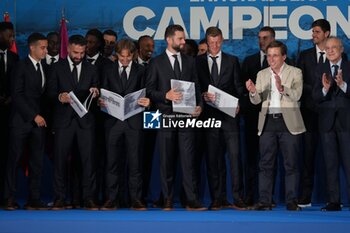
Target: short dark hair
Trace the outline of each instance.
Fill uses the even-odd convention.
[[[198,45],[203,44],[207,44],[207,40],[205,39],[201,39],[198,44]]]
[[[37,42],[37,41],[42,40],[47,40],[47,38],[42,34],[37,32],[33,32],[35,33],[30,34],[27,40],[28,47],[29,46],[30,46]]]
[[[266,50],[267,52],[269,48],[280,48],[281,54],[283,55],[287,55],[287,48],[285,44],[280,41],[273,41],[267,46]]]
[[[153,38],[151,36],[147,35],[143,35],[139,37],[138,40],[138,45],[140,45],[141,41],[145,39],[152,39],[153,41]]]
[[[10,30],[14,30],[14,27],[12,23],[10,22],[0,22],[0,29],[1,33],[3,31]]]
[[[81,36],[83,35],[79,35],[75,34],[77,35],[73,35],[69,37],[69,44],[74,44],[82,46],[86,46],[87,45],[87,41],[86,41],[85,37]]]
[[[166,29],[165,32],[164,39],[166,39],[171,36],[174,36],[176,31],[179,31],[184,32],[184,30],[182,26],[177,24],[171,24],[173,25],[169,25]]]
[[[217,27],[211,26],[213,27],[210,27],[206,29],[205,37],[206,41],[209,36],[212,37],[221,36],[221,37],[223,36],[222,33],[221,29]]]
[[[263,27],[258,31],[260,32],[264,31],[265,32],[270,32],[273,38],[275,38],[276,32],[275,34],[275,30],[271,27],[269,26],[265,26]]]
[[[121,53],[122,50],[125,49],[129,50],[131,54],[134,54],[136,50],[136,46],[133,40],[129,39],[121,39],[121,40],[117,42],[116,47],[116,51],[117,53]]]
[[[48,38],[54,36],[58,36],[59,38],[59,33],[55,31],[51,31],[53,32],[49,32],[46,37]]]
[[[103,35],[101,31],[95,28],[93,29],[91,29],[87,31],[86,36],[91,35],[96,37],[101,44],[103,41]]]
[[[329,21],[328,21],[325,19],[319,19],[315,20],[312,24],[312,28],[317,27],[315,26],[319,26],[323,32],[327,32],[327,31],[331,32],[331,29]]]
[[[117,41],[118,38],[117,33],[114,31],[110,29],[108,29],[104,31],[103,34],[104,35],[106,35],[115,36]]]

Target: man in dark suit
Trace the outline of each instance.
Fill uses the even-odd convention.
[[[114,52],[118,37],[116,32],[110,29],[108,29],[103,32],[104,46],[103,51],[103,55],[104,57],[109,59],[113,62],[115,62],[116,58]]]
[[[327,205],[321,208],[322,211],[341,211],[339,171],[339,167],[343,166],[346,181],[348,196],[350,196],[350,156],[349,158],[350,145],[350,62],[342,60],[342,54],[344,50],[342,42],[339,38],[331,37],[326,40],[325,48],[327,60],[326,62],[317,66],[315,81],[312,94],[313,98],[318,105],[319,121],[319,128],[326,170],[328,200]]]
[[[48,82],[48,94],[53,103],[54,107],[53,128],[55,132],[54,161],[54,185],[55,199],[53,207],[54,210],[65,209],[66,180],[65,177],[67,165],[67,160],[73,146],[77,148],[81,159],[82,169],[84,208],[90,210],[97,210],[98,208],[94,199],[96,184],[94,161],[94,127],[95,127],[93,114],[89,112],[81,118],[78,115],[70,105],[71,101],[69,92],[73,91],[81,103],[86,99],[88,95],[92,92],[95,98],[98,94],[98,75],[96,67],[83,60],[85,54],[86,42],[85,38],[79,35],[74,35],[69,38],[68,55],[66,59],[60,61],[53,66],[52,73]]]
[[[194,82],[196,87],[196,100],[197,105],[191,116],[197,117],[202,111],[202,102],[200,96],[194,59],[185,55],[180,52],[185,43],[185,36],[184,29],[179,25],[169,25],[165,32],[165,39],[167,42],[167,48],[165,52],[151,60],[147,71],[146,86],[148,95],[154,103],[156,108],[163,114],[174,114],[172,106],[172,101],[182,101],[182,93],[171,88],[170,79],[176,79],[186,81]],[[187,209],[192,210],[206,210],[202,206],[198,199],[198,194],[194,184],[196,184],[194,173],[194,167],[193,163],[195,151],[194,150],[195,138],[193,129],[176,127],[169,129],[160,129],[158,132],[158,138],[160,154],[160,167],[161,185],[164,198],[163,210],[172,210],[173,206],[175,171],[174,161],[176,161],[176,151],[178,150],[179,158],[183,179],[183,185],[187,200]]]
[[[326,41],[330,34],[330,23],[324,19],[318,19],[312,23],[312,38],[314,45],[314,47],[305,50],[301,52],[298,58],[297,65],[303,72],[303,93],[301,99],[301,111],[305,125],[307,130],[303,137],[304,141],[304,148],[302,162],[301,186],[300,187],[301,191],[298,203],[300,207],[310,207],[314,181],[314,168],[316,152],[319,138],[317,106],[312,97],[312,89],[316,80],[315,77],[316,68],[318,64],[322,64],[327,61],[325,47]],[[343,52],[343,61],[347,60],[346,56]]]
[[[59,33],[55,32],[50,32],[47,34],[48,44],[48,53],[45,60],[47,65],[51,65],[59,61],[60,43],[61,43]]]
[[[234,118],[214,108],[207,104],[201,116],[205,120],[210,118],[214,118],[222,121],[222,127],[219,129],[207,129],[205,133],[207,144],[206,162],[208,175],[208,180],[212,202],[209,209],[218,210],[222,208],[223,202],[228,197],[222,197],[223,188],[227,183],[222,180],[221,167],[225,160],[225,149],[226,147],[228,157],[230,164],[230,170],[232,182],[232,191],[235,208],[241,209],[246,207],[243,199],[243,180],[241,163],[239,151],[239,121],[238,117]],[[222,31],[216,27],[209,27],[206,31],[206,38],[208,46],[208,53],[198,56],[196,60],[198,76],[199,78],[202,96],[206,102],[215,102],[215,94],[208,92],[208,86],[212,85],[224,91],[229,94],[238,98],[243,94],[243,86],[240,80],[240,68],[238,58],[222,52],[221,48],[223,41]]]
[[[124,171],[125,164],[123,159],[119,159],[126,154],[129,194],[131,201],[131,209],[136,210],[146,210],[146,207],[142,201],[142,184],[143,176],[142,171],[143,153],[143,143],[144,137],[142,127],[142,121],[143,114],[139,113],[123,121],[117,119],[109,115],[106,115],[105,125],[106,137],[106,148],[107,152],[106,163],[106,192],[107,199],[101,210],[110,210],[118,208],[116,199],[118,195],[120,183],[120,170]],[[118,58],[118,62],[105,67],[103,82],[101,86],[103,88],[123,96],[144,88],[145,82],[144,78],[145,70],[143,66],[132,61],[136,48],[132,40],[126,39],[121,39],[116,46],[116,53]],[[149,98],[140,98],[137,103],[144,107],[148,107],[150,103]],[[100,99],[100,103],[103,107],[105,104],[104,100]]]
[[[11,101],[10,94],[10,84],[12,71],[14,70],[15,65],[18,61],[18,55],[9,50],[14,41],[14,31],[13,24],[9,22],[0,22],[0,113],[0,148],[2,148],[2,152],[0,156],[0,177],[2,177],[0,180],[0,207],[4,204],[4,180],[6,168],[6,164],[8,153],[8,144],[9,130],[8,123],[10,112]]]
[[[30,145],[29,172],[29,194],[27,203],[24,209],[33,210],[43,210],[48,209],[46,204],[40,200],[40,187],[43,164],[45,133],[46,122],[42,113],[46,106],[43,106],[46,81],[44,69],[40,61],[45,58],[47,51],[47,40],[45,36],[39,33],[33,33],[28,37],[29,55],[16,66],[13,76],[11,92],[12,104],[10,120],[10,140],[9,154],[7,164],[7,172],[5,184],[5,197],[7,200],[6,210],[16,210],[18,206],[15,201],[16,185],[16,175],[17,167],[27,141],[29,141]]]

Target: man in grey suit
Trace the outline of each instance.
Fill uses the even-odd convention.
[[[258,133],[260,137],[260,143],[259,147],[261,155],[259,163],[259,202],[255,207],[256,210],[271,210],[271,203],[273,190],[273,176],[276,157],[280,147],[284,162],[286,187],[285,187],[287,210],[302,210],[297,204],[297,196],[299,172],[297,166],[298,156],[300,149],[301,135],[305,130],[298,103],[302,93],[303,82],[301,70],[297,68],[290,66],[285,63],[287,48],[282,42],[274,41],[267,48],[267,57],[270,67],[259,72],[257,76],[256,85],[249,79],[245,84],[249,92],[250,101],[254,104],[262,103],[262,108],[259,114]]]

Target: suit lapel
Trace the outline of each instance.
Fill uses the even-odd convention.
[[[28,69],[29,73],[30,71],[30,76],[33,77],[33,81],[38,90],[40,90],[41,93],[42,81],[38,75],[37,71],[36,73],[36,68],[34,66],[32,62],[29,58],[29,57],[26,58],[26,62]]]
[[[127,81],[126,90],[125,88],[125,93],[128,93],[129,87],[133,85],[130,85],[135,82],[137,78],[137,68],[136,64],[132,63],[129,76]]]
[[[74,82],[72,73],[69,62],[68,63],[68,59],[66,59],[62,62],[64,62],[63,67],[64,70],[63,71],[64,74],[68,74],[66,76],[69,80],[69,81],[71,84],[74,90],[76,86]]]

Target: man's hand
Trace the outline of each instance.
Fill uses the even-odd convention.
[[[195,110],[194,111],[191,115],[194,117],[198,117],[201,113],[202,112],[202,108],[200,106],[196,106]]]
[[[99,96],[99,90],[97,89],[98,88],[92,87],[89,89],[90,93],[93,93],[93,96],[91,97],[95,98]]]
[[[323,73],[322,78],[322,83],[323,87],[327,93],[329,91],[331,84],[330,79],[328,78],[326,73]]]
[[[173,89],[169,90],[166,94],[166,99],[172,101],[176,102],[180,102],[181,101],[183,96],[181,92],[176,91],[176,89]]]
[[[250,79],[246,81],[246,86],[247,90],[251,93],[256,93],[256,88],[254,84],[251,79]]]
[[[206,102],[210,102],[214,103],[216,99],[216,97],[214,93],[205,92],[202,94],[204,99]]]
[[[335,81],[338,87],[342,88],[344,84],[344,81],[342,75],[342,70],[340,69],[339,68],[338,73],[335,78]]]
[[[138,104],[144,107],[148,107],[150,104],[150,100],[151,99],[147,98],[143,97],[145,98],[139,98],[138,100]]]
[[[99,98],[97,104],[99,106],[106,108],[107,106],[104,100],[105,99]]]
[[[284,89],[281,83],[281,78],[278,76],[280,75],[274,74],[275,80],[275,84],[277,89],[281,94],[284,90]]]
[[[59,96],[59,101],[62,103],[71,103],[72,101],[70,97],[68,92],[62,92],[64,93],[60,93]]]
[[[38,115],[36,115],[36,118],[35,116],[34,120],[38,127],[47,127],[46,121],[45,120],[42,116]]]

